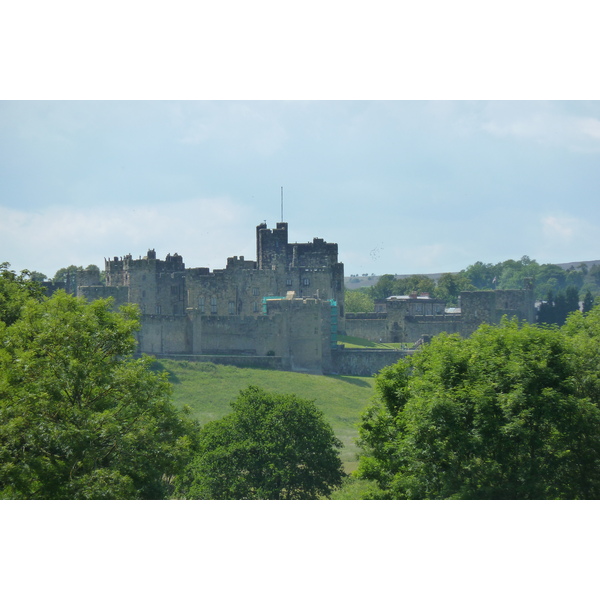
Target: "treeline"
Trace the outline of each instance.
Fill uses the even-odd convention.
[[[540,322],[563,324],[568,313],[579,309],[581,301],[584,312],[590,309],[596,296],[600,293],[600,264],[590,268],[584,263],[566,270],[554,264],[540,264],[526,256],[517,261],[509,260],[495,264],[485,264],[479,261],[456,274],[445,273],[436,281],[424,275],[414,275],[401,279],[389,274],[383,275],[375,285],[355,290],[346,290],[346,312],[369,312],[374,310],[374,301],[394,295],[406,295],[411,292],[428,293],[433,297],[444,300],[448,305],[456,305],[461,291],[504,289],[522,289],[529,280],[533,285],[535,300],[541,303],[539,314]]]

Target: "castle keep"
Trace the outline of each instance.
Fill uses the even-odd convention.
[[[468,336],[483,322],[498,323],[503,315],[534,322],[533,289],[461,292],[459,309],[448,309],[442,301],[424,295],[394,296],[377,302],[374,313],[344,314],[344,266],[338,260],[338,245],[316,237],[310,243],[289,243],[288,224],[283,222],[270,229],[263,223],[256,227],[256,260],[247,260],[242,256],[228,258],[225,269],[186,268],[182,256],[175,254],[159,260],[154,250],[149,250],[146,256],[135,259],[130,255],[105,260],[105,283],[100,283],[92,271],[80,271],[77,276],[77,294],[90,300],[113,297],[116,305],[135,302],[141,309],[141,330],[137,335],[139,352],[161,356],[172,356],[310,372],[371,375],[387,364],[397,362],[406,351],[347,350],[337,344],[337,333],[365,338],[376,342],[413,343],[444,331]]]

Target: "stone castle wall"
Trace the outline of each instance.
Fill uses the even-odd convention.
[[[347,313],[345,321],[345,334],[349,336],[353,336],[377,342],[382,341],[389,341],[387,313]]]
[[[369,377],[377,373],[386,366],[394,364],[411,353],[407,351],[356,349],[340,349],[332,352],[332,371],[340,375],[347,375]]]
[[[497,324],[505,316],[533,323],[535,319],[535,309],[532,290],[528,288],[523,290],[499,290],[462,292],[459,299],[461,313],[455,314],[445,312],[443,303],[436,299],[406,297],[401,300],[389,299],[384,303],[380,303],[383,312],[367,313],[347,313],[345,321],[346,335],[361,337],[375,342],[394,343],[414,343],[424,335],[433,336],[443,332],[457,333],[464,337],[468,337],[483,323]]]

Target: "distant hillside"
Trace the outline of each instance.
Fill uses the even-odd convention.
[[[347,289],[352,290],[364,287],[374,286],[382,275],[357,275],[344,278],[345,286]],[[564,263],[555,263],[560,267],[566,270],[572,267],[577,268],[579,265],[584,264],[589,268],[596,265],[600,264],[600,260],[593,260],[589,261],[579,261]],[[436,281],[445,273],[436,273],[430,274],[416,273],[414,274],[395,274],[396,279],[403,279],[415,274],[419,275],[423,275]]]

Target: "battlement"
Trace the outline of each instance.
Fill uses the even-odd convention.
[[[226,268],[229,270],[250,269],[256,269],[257,265],[255,261],[245,260],[243,255],[239,257],[235,256],[227,258],[227,264]]]
[[[157,276],[167,273],[181,272],[185,270],[185,265],[183,261],[183,257],[176,253],[172,255],[168,254],[164,260],[156,259],[156,250],[148,250],[147,256],[134,259],[130,253],[122,257],[113,256],[113,259],[105,259],[106,286],[119,286],[130,285],[131,278],[135,278],[139,275],[144,278],[150,274]]]
[[[276,229],[268,229],[264,222],[257,227],[257,269],[267,269],[324,268],[331,268],[338,263],[338,245],[334,243],[327,243],[321,238],[313,238],[313,242],[303,243],[288,243],[288,223],[277,223]]]
[[[276,268],[277,265],[285,265],[289,263],[288,256],[288,223],[277,223],[276,229],[268,229],[265,222],[256,227],[257,259],[257,263],[258,269],[269,269]]]

